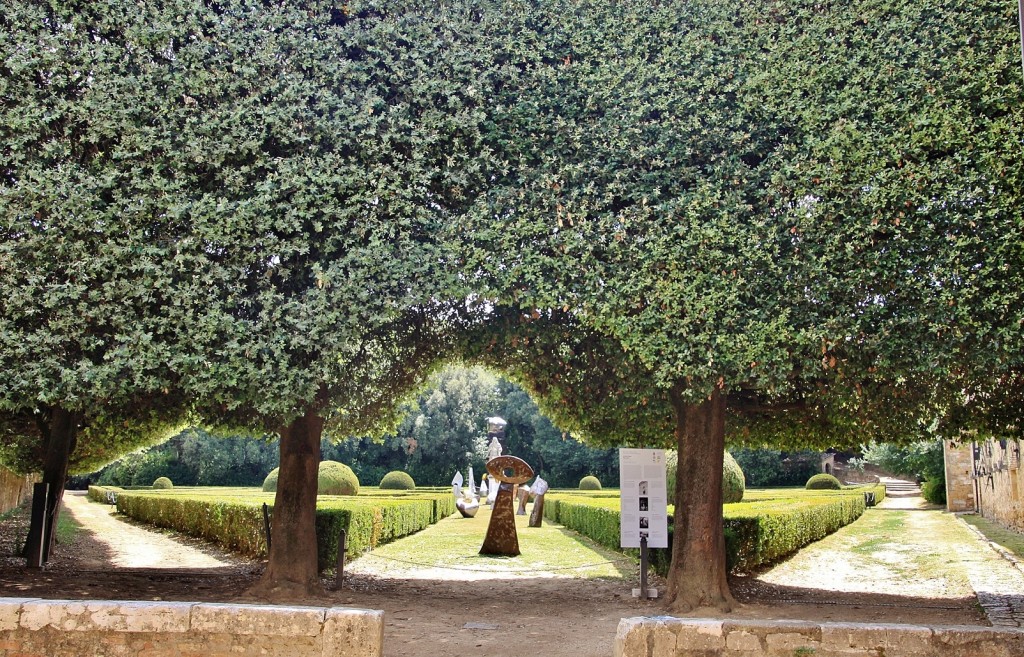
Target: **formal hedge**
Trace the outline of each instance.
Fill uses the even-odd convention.
[[[840,491],[805,491],[798,489],[751,492],[750,501],[724,505],[724,530],[726,537],[727,565],[732,572],[745,572],[778,560],[856,520],[866,509],[864,492],[874,492],[878,502],[885,498],[884,485],[844,489]],[[619,549],[620,539],[619,500],[617,495],[588,495],[575,491],[557,491],[547,495],[544,512],[545,517],[587,536],[608,548]],[[671,555],[670,547],[650,550],[650,562],[657,572],[667,574]],[[672,540],[671,515],[673,511],[669,506],[669,545]]]
[[[259,493],[252,489],[194,489],[179,488],[168,491],[127,491],[115,488],[93,486],[89,488],[88,499],[105,503],[108,490],[117,492],[117,511],[137,520],[215,542],[229,550],[251,556],[266,556],[266,548],[261,504],[273,505],[273,496]],[[317,502],[316,526],[320,570],[331,568],[335,564],[340,530],[346,529],[349,558],[355,558],[367,550],[420,530],[455,512],[454,500],[450,492],[394,492],[386,495],[379,492],[357,497],[321,497]]]

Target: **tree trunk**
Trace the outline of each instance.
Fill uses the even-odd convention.
[[[267,567],[261,580],[249,591],[254,595],[274,601],[283,601],[323,594],[323,589],[319,578],[317,541],[315,525],[320,445],[324,421],[313,409],[307,409],[305,413],[280,430],[280,466],[272,519],[271,548]]]
[[[59,407],[51,410],[48,420],[39,426],[45,440],[46,450],[44,457],[42,482],[49,485],[46,508],[46,535],[36,526],[38,521],[34,518],[29,530],[30,539],[26,545],[26,554],[37,553],[39,548],[37,540],[44,541],[43,564],[47,561],[54,547],[56,539],[56,528],[69,467],[70,456],[76,446],[76,436],[80,419],[79,415]]]
[[[670,394],[676,421],[675,433],[678,451],[672,556],[668,580],[667,600],[673,612],[686,613],[698,608],[707,607],[729,612],[735,604],[727,583],[725,543],[723,529],[722,488],[724,449],[725,395],[717,388],[709,399],[697,404],[685,401],[682,396],[683,389],[675,387]]]

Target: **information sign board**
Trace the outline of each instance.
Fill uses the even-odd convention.
[[[640,548],[641,537],[646,537],[648,548],[668,548],[666,470],[665,449],[645,449],[621,448],[619,452],[620,460],[620,545],[624,548]]]

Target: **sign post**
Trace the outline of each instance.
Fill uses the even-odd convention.
[[[641,589],[633,594],[646,598],[657,598],[657,590],[647,588],[647,548],[668,548],[667,498],[667,485],[665,451],[661,449],[643,449],[623,448],[619,450],[620,460],[620,546],[624,548],[641,548]]]

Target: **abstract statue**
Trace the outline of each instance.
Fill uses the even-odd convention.
[[[513,485],[524,484],[534,476],[532,468],[523,460],[513,456],[499,456],[486,463],[491,484],[498,489],[494,503],[488,529],[480,554],[491,555],[516,556],[520,554],[515,523],[515,513],[513,501]]]

